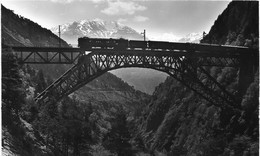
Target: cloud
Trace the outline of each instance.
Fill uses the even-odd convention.
[[[172,33],[164,33],[160,34],[158,33],[154,33],[156,34],[152,34],[148,35],[148,37],[150,40],[163,41],[175,42],[180,41],[178,40],[182,37],[179,37]]]
[[[145,22],[146,21],[150,19],[148,17],[140,16],[135,16],[133,19],[133,21],[138,22]]]
[[[70,3],[75,1],[77,0],[50,0],[51,2],[60,3]],[[81,0],[79,0],[79,1],[80,1]]]
[[[139,11],[143,11],[147,9],[146,7],[139,4],[138,5],[138,1],[134,0],[48,0],[55,3],[63,3],[65,4],[80,1],[89,1],[95,4],[94,7],[96,8],[100,5],[101,5],[105,4],[106,6],[101,12],[108,15],[132,15],[136,12]]]
[[[120,24],[125,24],[127,21],[127,19],[121,18],[120,18],[116,21]]]
[[[125,14],[131,15],[135,13],[137,11],[142,11],[146,10],[146,7],[138,4],[139,3],[137,3],[133,1],[123,1],[118,0],[114,1],[108,1],[108,7],[100,11],[103,13],[109,15],[127,15]]]
[[[105,2],[105,0],[89,0],[93,2],[93,3],[97,3],[95,4]]]
[[[75,2],[86,1],[90,1],[96,4],[103,3],[101,2],[105,2],[108,0],[50,0],[51,2],[60,3],[68,3]]]

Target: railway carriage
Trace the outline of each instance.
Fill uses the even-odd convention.
[[[115,47],[113,48],[120,50],[127,49],[129,45],[129,41],[125,39],[121,38],[119,39],[115,39],[116,43]]]
[[[128,46],[128,40],[122,39],[123,38],[118,39],[114,39],[110,38],[111,39],[94,38],[83,37],[78,39],[78,45],[79,47],[87,50],[96,49],[126,49]]]
[[[234,53],[234,49],[235,47],[235,51],[239,52],[240,50],[245,49],[246,49],[245,47],[233,46],[220,45],[216,44],[207,44],[204,43],[200,44],[196,44],[194,45],[196,50],[202,53],[204,52],[206,53],[208,52],[219,55],[222,54],[236,54]]]
[[[173,51],[185,52],[192,51],[194,48],[192,43],[184,43],[172,42],[171,41],[170,46]]]
[[[221,51],[219,51],[221,49],[221,46],[220,45],[208,44],[194,44],[194,49],[197,51],[202,52],[200,53],[212,51],[210,52],[214,53],[212,52],[217,52],[218,53],[218,50],[220,53]]]
[[[85,49],[106,49],[112,47],[114,47],[115,43],[115,41],[111,39],[107,39],[93,38],[83,37],[78,39],[79,47]]]
[[[171,50],[171,44],[168,42],[154,41],[148,41],[149,48],[153,50]]]
[[[129,43],[129,48],[134,49],[140,49],[144,50],[144,49],[148,48],[148,46],[147,41],[134,40],[130,40]]]

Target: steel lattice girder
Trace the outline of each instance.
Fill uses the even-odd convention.
[[[222,90],[221,86],[211,79],[206,84],[200,81],[197,76],[198,68],[200,72],[205,72],[198,67],[204,65],[206,61],[199,61],[192,59],[194,57],[175,56],[159,55],[155,55],[131,54],[133,55],[123,53],[119,54],[113,54],[89,53],[91,54],[80,57],[78,64],[75,65],[45,90],[38,96],[37,95],[36,101],[43,101],[44,103],[48,102],[51,97],[53,97],[58,101],[64,96],[68,95],[109,70],[126,67],[133,67],[150,68],[158,70],[165,72],[169,74],[200,95],[217,106],[222,106],[219,104],[225,104],[232,107],[236,107],[234,99],[229,93],[224,90]],[[218,59],[210,58],[210,62],[212,67],[214,64],[214,60],[220,61]],[[221,92],[219,93],[215,91],[216,87],[220,88]],[[216,62],[216,66],[220,65]],[[207,57],[202,59],[208,59]],[[223,64],[229,65],[229,64],[224,63]]]
[[[20,63],[25,64],[25,63],[32,64],[76,64],[77,59],[82,55],[82,52],[80,48],[63,48],[55,47],[57,48],[47,47],[13,47],[11,48],[15,51],[16,55],[19,59]]]

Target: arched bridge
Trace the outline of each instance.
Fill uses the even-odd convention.
[[[36,101],[45,103],[50,102],[56,102],[68,95],[104,73],[108,71],[120,68],[134,67],[147,68],[153,69],[167,73],[204,98],[213,104],[220,107],[225,106],[240,109],[240,97],[236,96],[232,93],[230,93],[206,71],[204,67],[208,66],[229,67],[240,69],[239,80],[240,86],[239,91],[241,95],[247,86],[253,79],[254,72],[258,65],[258,50],[245,47],[235,47],[211,45],[180,43],[175,43],[178,44],[177,48],[171,50],[159,49],[155,50],[149,49],[125,49],[121,50],[117,49],[97,49],[67,48],[13,47],[22,63],[41,63],[45,64],[62,63],[74,63],[75,65],[37,96]],[[207,81],[202,81],[201,77],[207,77]]]

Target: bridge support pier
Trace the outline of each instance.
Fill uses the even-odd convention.
[[[258,56],[247,54],[241,54],[240,59],[240,63],[239,80],[239,100],[241,101],[243,96],[246,92],[249,85],[254,81],[254,77],[255,73],[256,72],[259,65]]]

